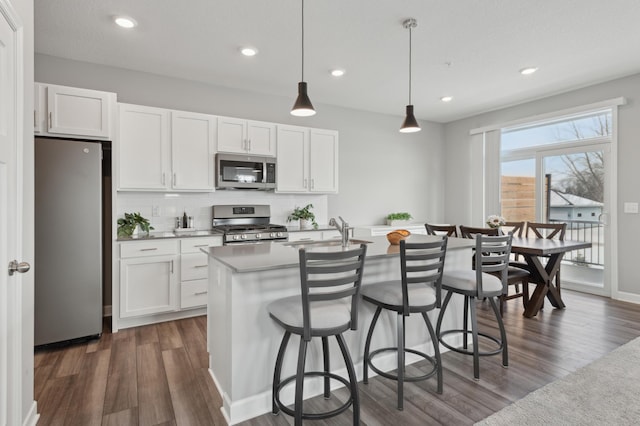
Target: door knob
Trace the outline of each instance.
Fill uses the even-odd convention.
[[[11,276],[16,272],[21,273],[25,273],[29,271],[30,269],[30,264],[26,262],[20,262],[20,263],[16,260],[14,260],[9,263],[9,275]]]

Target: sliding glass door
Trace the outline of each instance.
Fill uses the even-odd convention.
[[[612,126],[612,113],[607,110],[511,129],[503,129],[500,139],[500,201],[501,215],[510,221],[567,222],[566,239],[592,242],[592,248],[570,252],[565,255],[562,266],[562,287],[608,296],[611,294],[608,266],[610,259],[611,235],[609,228],[608,215],[612,182],[610,168],[610,157]]]

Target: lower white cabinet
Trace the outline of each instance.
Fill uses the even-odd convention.
[[[124,318],[175,311],[179,308],[178,269],[179,256],[178,251],[178,240],[161,240],[156,241],[142,241],[121,243],[120,280],[120,317]]]
[[[120,243],[119,317],[125,319],[140,319],[127,324],[151,323],[171,319],[160,314],[172,313],[179,316],[183,310],[205,307],[207,302],[208,276],[208,256],[200,250],[205,247],[222,245],[222,236],[174,239],[130,241]]]
[[[183,239],[181,242],[181,259],[180,308],[185,309],[206,306],[207,301],[208,279],[208,255],[202,252],[201,249],[212,246],[222,246],[222,236],[214,237]]]
[[[328,230],[317,230],[301,231],[289,232],[288,240],[289,242],[308,241],[317,241],[326,240],[341,239],[341,233],[337,230]]]

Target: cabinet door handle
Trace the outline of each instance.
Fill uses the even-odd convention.
[[[307,188],[307,179],[305,179],[307,178],[303,179],[303,188]]]
[[[199,296],[199,295],[203,295],[208,293],[208,291],[203,291],[199,292],[195,292],[194,295]]]
[[[251,151],[251,139],[248,139],[248,151]]]
[[[162,176],[162,185],[165,185],[165,174],[163,171]]]
[[[144,248],[139,251],[154,251],[159,249],[157,248]]]
[[[200,245],[194,245],[194,247],[208,247],[208,244],[202,244]]]
[[[34,127],[37,127],[38,120],[37,119],[37,112],[34,108]]]
[[[49,112],[49,124],[48,122],[49,126],[48,126],[50,130],[52,126],[52,112]]]
[[[311,189],[314,189],[315,183],[313,177],[311,180]]]
[[[177,177],[176,173],[173,173],[173,181],[172,185],[175,186],[177,183]]]
[[[170,273],[173,274],[174,272],[174,262],[172,259],[170,262]]]
[[[194,268],[205,268],[209,266],[206,264],[204,265],[195,265]]]

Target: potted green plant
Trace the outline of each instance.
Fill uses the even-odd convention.
[[[149,220],[145,218],[138,212],[136,213],[125,213],[123,218],[118,219],[117,222],[118,226],[117,231],[119,237],[129,237],[133,235],[138,233],[138,229],[148,235],[149,231],[155,229],[150,224]]]
[[[318,225],[315,220],[315,216],[311,209],[313,208],[313,204],[308,204],[302,208],[296,206],[292,213],[288,216],[287,221],[288,222],[299,220],[300,224],[300,228],[304,228],[309,226],[310,221],[316,229]]]
[[[395,226],[407,224],[412,217],[411,213],[405,212],[398,212],[394,213],[387,214],[386,221],[388,226]]]

